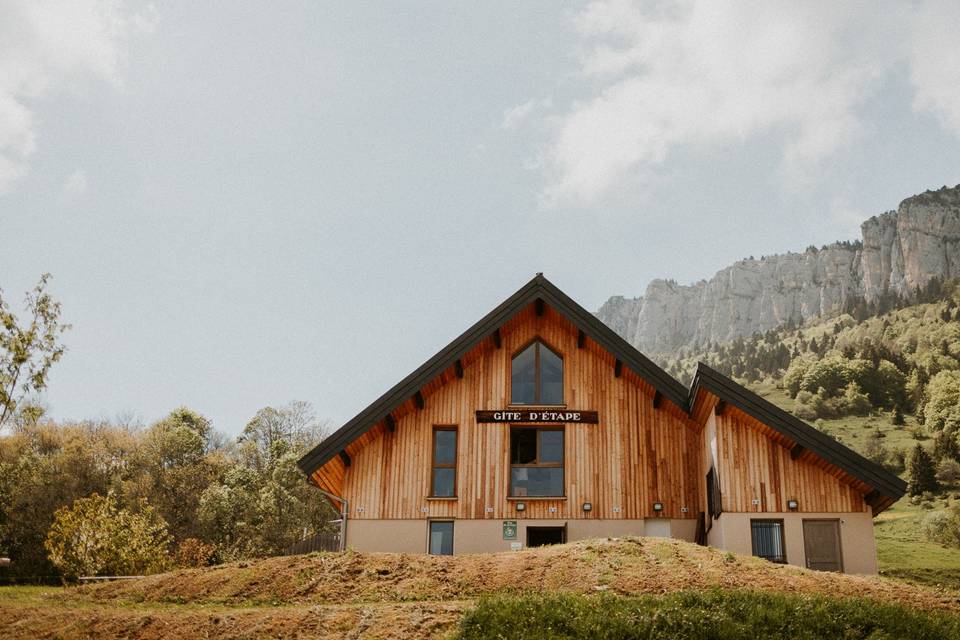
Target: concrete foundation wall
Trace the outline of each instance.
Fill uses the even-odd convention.
[[[515,548],[513,542],[525,547],[527,526],[567,526],[567,541],[601,537],[644,536],[673,537],[693,541],[696,524],[694,520],[666,519],[605,520],[597,519],[558,520],[546,519],[517,519],[517,539],[503,539],[503,520],[485,520],[456,519],[454,527],[454,553],[459,554],[507,551]],[[372,551],[406,553],[426,553],[428,544],[428,519],[394,520],[354,519],[347,522],[347,547],[360,551]]]
[[[714,546],[714,541],[722,542],[716,547],[749,556],[752,552],[750,519],[782,519],[784,523],[784,533],[787,563],[802,567],[806,565],[803,531],[803,519],[832,519],[840,521],[841,550],[844,573],[863,574],[874,574],[878,573],[876,549],[872,516],[868,513],[740,513],[724,512],[719,519],[715,520],[708,541]]]
[[[836,519],[840,521],[841,548],[844,572],[860,574],[877,574],[877,561],[872,516],[867,513],[724,513],[715,521],[708,537],[710,546],[750,556],[752,549],[750,520],[754,518],[767,519],[783,519],[788,564],[806,566],[802,523],[804,519]],[[542,519],[518,519],[516,539],[503,539],[503,520],[454,520],[454,554],[462,554],[507,551],[525,546],[527,526],[567,526],[567,541],[604,537],[640,536],[669,537],[693,542],[697,521],[690,519],[613,520],[589,519],[568,520]],[[429,521],[425,519],[391,520],[357,519],[348,521],[347,532],[347,546],[356,550],[405,553],[427,553]]]

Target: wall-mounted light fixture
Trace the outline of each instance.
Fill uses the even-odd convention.
[[[582,506],[582,508],[584,512],[588,512],[592,511],[592,503],[588,502],[584,502]]]
[[[664,507],[663,503],[661,502],[654,502],[653,505],[653,511],[658,513],[663,511]]]
[[[525,503],[523,502],[518,502],[516,503],[515,504],[515,509],[518,511],[525,511]]]
[[[791,499],[787,501],[787,505],[788,509],[793,510],[797,510],[798,508],[798,501],[794,499]]]
[[[682,507],[681,508],[681,513],[687,513],[689,512],[689,508],[685,506],[684,506]]]

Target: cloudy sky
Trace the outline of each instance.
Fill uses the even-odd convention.
[[[203,412],[223,431],[235,434],[260,406],[302,399],[337,424],[358,411],[539,271],[592,310],[612,294],[639,295],[654,276],[697,281],[736,259],[858,237],[858,223],[914,193],[960,182],[960,8],[957,2],[449,2],[157,2],[0,0],[0,286],[14,302],[47,270],[69,323],[68,354],[54,371],[47,400],[56,418],[97,418],[132,412],[147,423],[182,403]]]

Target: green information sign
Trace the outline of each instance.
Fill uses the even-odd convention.
[[[503,523],[503,539],[508,540],[513,540],[517,538],[517,521],[513,520],[504,520]]]

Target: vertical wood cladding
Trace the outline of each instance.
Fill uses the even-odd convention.
[[[863,499],[863,493],[869,491],[869,487],[851,478],[839,470],[807,452],[795,460],[791,458],[789,444],[781,435],[737,409],[727,407],[723,414],[716,417],[717,442],[723,510],[731,512],[788,512],[787,501],[793,499],[798,500],[800,512],[860,512],[869,510]]]
[[[699,433],[685,414],[667,401],[653,408],[653,389],[625,366],[616,378],[614,358],[589,340],[578,349],[578,330],[548,305],[539,317],[532,306],[505,323],[500,332],[501,348],[487,340],[462,359],[462,378],[457,377],[454,367],[422,390],[426,406],[420,411],[411,400],[394,412],[395,428],[391,433],[382,423],[346,448],[353,462],[347,469],[337,457],[313,474],[320,485],[349,499],[352,518],[414,518],[437,517],[476,518],[616,518],[632,519],[654,517],[652,502],[664,502],[663,518],[695,518],[700,498]],[[599,424],[565,424],[565,499],[525,498],[526,511],[519,515],[509,497],[509,424],[476,423],[475,410],[506,408],[510,399],[510,365],[513,354],[537,336],[562,355],[564,363],[564,401],[568,408],[598,411]],[[456,499],[429,499],[431,439],[433,425],[458,425],[460,439]],[[584,501],[594,504],[589,515],[581,511]]]

